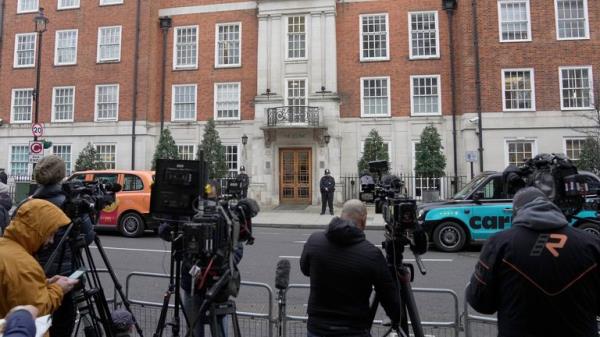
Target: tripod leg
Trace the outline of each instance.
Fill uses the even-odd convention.
[[[401,290],[401,294],[403,302],[409,317],[410,317],[411,323],[415,337],[424,337],[420,318],[412,290],[410,282],[410,278],[403,279]],[[407,316],[403,315],[403,319]],[[408,334],[408,328],[406,331]]]
[[[215,304],[211,304],[209,311],[209,316],[210,326],[211,336],[214,337],[225,337],[222,334],[221,328],[217,319]]]
[[[162,337],[163,332],[165,325],[167,313],[169,308],[169,304],[172,293],[172,290],[170,286],[164,296],[163,303],[161,308],[161,312],[159,318],[155,332],[153,336],[154,337]]]
[[[241,337],[241,333],[240,329],[239,322],[236,310],[235,302],[232,301],[231,303],[232,313],[231,311],[232,321],[232,326],[234,330],[234,337]]]

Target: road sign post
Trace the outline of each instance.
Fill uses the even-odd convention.
[[[43,143],[40,141],[31,141],[29,145],[29,150],[30,148],[29,155],[29,162],[34,164],[38,162],[43,157],[44,149]]]
[[[465,156],[465,161],[466,161],[470,163],[470,167],[471,179],[475,178],[474,177],[474,161],[475,163],[478,159],[478,155],[477,151],[466,151]]]

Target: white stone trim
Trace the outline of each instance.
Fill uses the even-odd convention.
[[[173,16],[182,15],[197,14],[210,13],[231,11],[240,10],[251,10],[259,8],[256,1],[247,1],[245,2],[240,2],[220,4],[204,5],[181,7],[164,8],[159,10],[159,17],[166,16]]]

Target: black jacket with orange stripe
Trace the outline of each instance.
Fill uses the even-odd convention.
[[[567,220],[556,206],[545,198],[537,198],[520,209],[513,220],[513,228],[495,235],[485,245],[467,290],[467,300],[475,310],[485,314],[492,314],[498,311],[498,337],[549,337],[554,336],[587,337],[598,337],[598,328],[596,318],[600,311],[600,239],[581,230],[568,226]]]

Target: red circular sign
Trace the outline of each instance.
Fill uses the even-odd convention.
[[[43,151],[43,144],[40,142],[32,142],[30,145],[30,152],[33,154],[41,154]]]
[[[41,124],[37,123],[32,125],[32,134],[37,137],[41,137],[43,134],[43,127]]]

